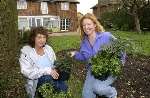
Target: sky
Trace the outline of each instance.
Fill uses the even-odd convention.
[[[98,3],[98,0],[77,0],[81,3],[77,5],[77,11],[83,13],[81,14],[86,14],[88,12],[92,13],[92,9],[89,9]]]

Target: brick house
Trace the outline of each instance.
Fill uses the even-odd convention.
[[[90,9],[93,9],[93,13],[99,20],[101,16],[101,15],[106,12],[110,12],[116,10],[114,9],[118,9],[120,5],[120,0],[98,0],[98,4],[97,4]]]
[[[32,27],[43,26],[49,29],[56,28],[60,31],[76,31],[77,29],[77,21],[78,23],[77,14],[77,4],[80,3],[76,0],[17,0],[18,18],[18,26],[19,30],[25,29],[29,29]]]

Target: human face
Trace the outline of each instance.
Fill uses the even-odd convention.
[[[82,23],[83,29],[83,30],[85,33],[85,34],[89,36],[90,35],[94,33],[95,33],[96,23],[95,25],[91,19],[84,19]]]
[[[41,34],[37,34],[37,36],[35,38],[35,47],[38,47],[39,48],[44,46],[46,42],[46,36]]]

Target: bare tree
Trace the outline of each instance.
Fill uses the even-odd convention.
[[[128,14],[132,16],[133,16],[135,25],[135,28],[138,33],[141,33],[140,23],[139,14],[141,10],[142,9],[148,6],[149,6],[150,2],[149,4],[149,0],[122,0],[122,4],[124,5],[122,5],[125,9],[127,13]]]

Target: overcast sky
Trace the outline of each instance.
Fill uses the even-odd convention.
[[[81,3],[77,5],[78,12],[80,12],[84,14],[86,14],[88,12],[92,13],[92,9],[89,9],[98,3],[98,0],[77,0]]]

